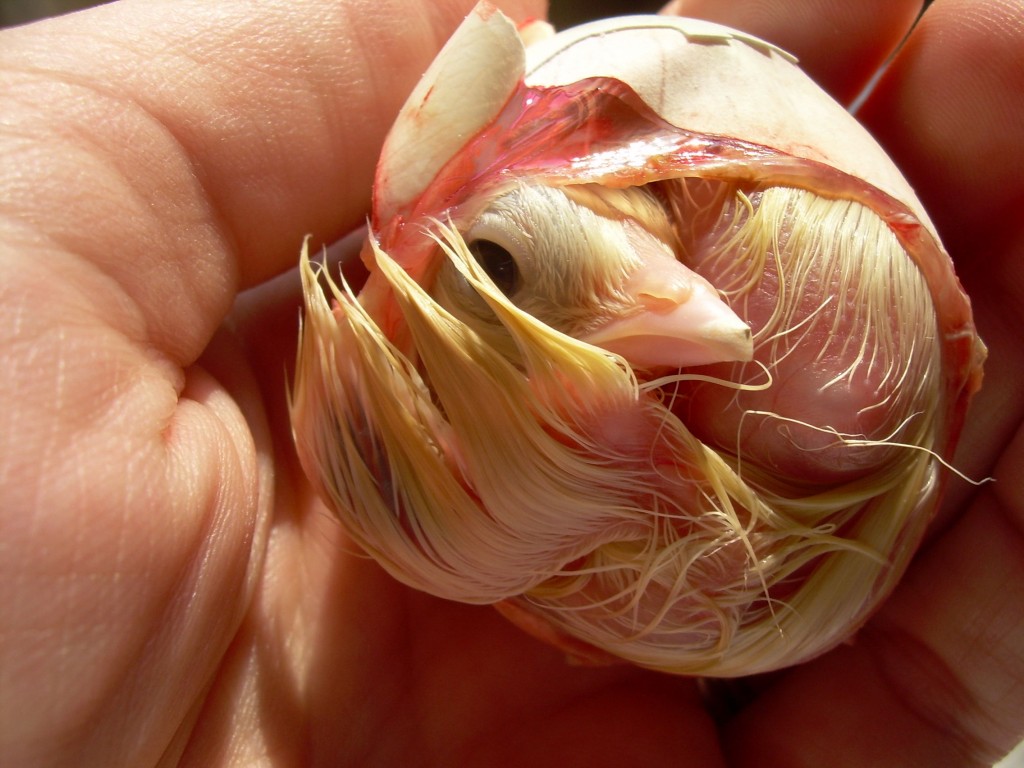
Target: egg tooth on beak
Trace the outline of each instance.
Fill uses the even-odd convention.
[[[623,222],[628,242],[638,258],[639,266],[627,279],[623,287],[629,308],[583,336],[581,340],[620,355],[635,367],[643,368],[695,366],[728,361],[749,361],[753,355],[752,330],[725,302],[710,282],[682,264],[665,244],[638,224],[628,220]]]

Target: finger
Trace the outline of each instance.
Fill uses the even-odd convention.
[[[930,7],[860,113],[862,119],[896,159],[935,218],[943,237],[951,247],[971,246],[979,235],[996,241],[1020,227],[1020,219],[1010,207],[1020,205],[1024,158],[1020,150],[1020,126],[1024,124],[1024,59],[1019,55],[1024,38],[1024,21],[1018,3],[1001,0],[941,0]]]
[[[19,144],[17,187],[1,197],[13,219],[40,225],[48,239],[89,259],[117,281],[143,311],[149,333],[178,360],[193,360],[229,306],[237,287],[255,284],[293,264],[305,234],[327,243],[362,221],[366,211],[375,160],[385,132],[412,85],[473,2],[465,0],[432,3],[390,0],[369,6],[325,0],[262,3],[249,1],[115,4],[6,33],[0,63],[18,110],[5,116]],[[511,0],[503,5],[517,18],[543,13],[540,0]]]
[[[860,93],[872,76],[905,36],[921,8],[921,0],[876,0],[854,3],[831,0],[801,0],[797,2],[786,0],[675,0],[666,7],[665,12],[705,19],[737,28],[767,40],[797,56],[803,69],[838,100],[847,104]]]

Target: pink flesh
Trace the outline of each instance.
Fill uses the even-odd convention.
[[[705,442],[742,457],[748,466],[758,466],[780,479],[810,486],[843,483],[878,468],[895,450],[885,445],[854,447],[840,443],[835,434],[821,430],[825,427],[878,442],[887,439],[910,414],[876,406],[895,394],[897,387],[912,385],[895,377],[886,380],[881,365],[872,366],[858,358],[862,345],[870,349],[877,343],[873,331],[849,322],[854,313],[842,300],[828,302],[838,294],[838,276],[819,274],[807,278],[796,315],[788,323],[794,327],[816,318],[806,333],[794,334],[794,344],[783,343],[774,353],[770,342],[757,345],[753,358],[771,371],[772,386],[761,391],[739,392],[709,383],[685,383],[676,389],[676,411],[691,430]],[[742,313],[755,332],[763,328],[777,306],[778,277],[771,257],[758,284],[744,302]],[[699,373],[728,380],[762,383],[768,376],[754,364],[744,366],[724,364],[700,368]],[[728,282],[730,270],[697,252],[694,266],[713,281]],[[911,351],[896,336],[895,354]],[[835,378],[853,364],[854,374],[834,382]],[[776,413],[780,418],[750,412]],[[838,331],[831,330],[838,317]]]

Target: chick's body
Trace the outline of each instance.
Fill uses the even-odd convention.
[[[526,50],[513,23],[482,3],[445,47],[403,107],[382,151],[374,187],[370,235],[362,255],[370,276],[358,293],[303,260],[304,317],[291,411],[299,457],[310,480],[356,542],[397,579],[420,590],[466,603],[495,604],[520,625],[577,655],[606,654],[666,672],[728,676],[764,672],[813,657],[848,637],[899,579],[939,497],[942,454],[953,447],[969,397],[979,384],[984,350],[948,260],[907,188],[865,133],[857,139],[841,105],[821,106],[818,120],[755,107],[785,90],[815,105],[818,91],[771,46],[723,27],[654,17],[572,32]],[[807,141],[778,145],[763,128],[765,115]]]

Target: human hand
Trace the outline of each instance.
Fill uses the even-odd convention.
[[[6,34],[0,52],[3,91],[0,216],[4,277],[0,287],[3,410],[0,438],[0,764],[196,764],[680,765],[752,764],[954,764],[989,758],[1020,736],[1024,678],[1022,512],[1012,495],[1022,401],[1014,377],[1023,363],[1008,310],[1020,277],[1020,227],[1007,220],[1024,163],[1011,138],[1022,116],[1013,11],[995,2],[941,3],[864,113],[922,193],[973,296],[992,361],[964,440],[963,470],[1004,479],[974,494],[956,485],[932,540],[896,596],[856,644],[756,684],[751,702],[716,724],[694,683],[623,667],[580,670],[510,626],[488,608],[447,604],[401,587],[353,550],[310,491],[293,456],[284,397],[300,305],[297,278],[268,279],[293,265],[304,234],[328,243],[362,222],[378,147],[401,101],[471,2],[225,2],[124,3]],[[739,26],[794,50],[833,93],[850,98],[911,23],[914,3],[844,5],[721,3],[686,3],[686,12]],[[540,2],[501,3],[515,19],[542,13]],[[993,46],[973,69],[956,64],[961,53],[980,45]],[[820,29],[860,29],[845,47],[817,35]]]

